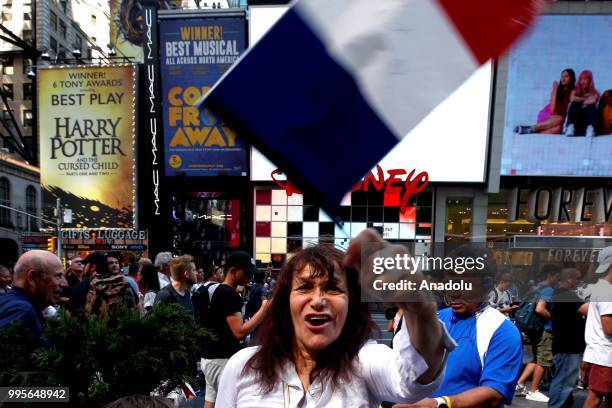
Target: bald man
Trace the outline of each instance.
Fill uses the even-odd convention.
[[[42,312],[47,306],[59,303],[63,291],[68,285],[64,276],[63,266],[59,258],[50,252],[41,250],[33,250],[27,252],[20,257],[14,268],[14,276],[12,289],[6,294],[0,297],[0,330],[19,320],[38,337],[42,331]]]

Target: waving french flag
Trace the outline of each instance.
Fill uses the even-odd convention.
[[[216,112],[243,137],[257,147],[303,189],[317,196],[322,204],[332,208],[339,203],[343,195],[422,119],[458,87],[484,62],[499,55],[520,35],[546,4],[544,0],[302,0],[295,3],[260,41],[256,43],[207,95],[202,105]]]

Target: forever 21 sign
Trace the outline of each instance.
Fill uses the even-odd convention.
[[[574,189],[566,187],[554,188],[543,186],[536,189],[530,190],[518,187],[512,189],[509,195],[508,210],[508,221],[515,221],[519,219],[521,208],[528,207],[528,220],[538,221],[565,222],[587,222],[602,223],[611,221],[612,211],[612,192],[608,187],[596,188],[582,188]]]

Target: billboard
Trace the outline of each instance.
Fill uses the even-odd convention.
[[[78,228],[134,228],[134,188],[135,166],[134,157],[135,135],[135,67],[130,64],[112,66],[89,66],[40,69],[38,76],[38,94],[41,183],[43,192],[44,210],[48,212],[55,204],[55,199],[59,197],[63,207],[72,210],[73,222],[65,227]],[[53,215],[47,212],[46,217],[53,219]]]
[[[111,45],[116,51],[118,56],[123,56],[131,58],[133,62],[142,63],[144,55],[143,52],[145,22],[143,20],[142,6],[140,0],[109,0],[110,16],[110,39]],[[156,1],[157,8],[165,9],[164,1]]]
[[[189,176],[246,176],[246,149],[233,130],[206,109],[201,116],[197,106],[198,102],[239,57],[246,49],[246,22],[244,17],[175,19],[161,20],[160,25],[160,68],[162,84],[165,158],[166,176],[174,176],[182,174]]]
[[[612,75],[612,52],[609,33],[612,26],[612,16],[594,15],[549,15],[541,18],[527,36],[510,51],[508,59],[508,73],[501,175],[518,176],[551,176],[610,177],[612,173]]]
[[[395,146],[379,163],[383,170],[402,169],[417,169],[428,172],[430,182],[483,183],[486,179],[490,104],[491,94],[492,68],[489,62],[481,67],[460,87],[435,109]],[[250,7],[249,32],[252,46],[286,10],[287,6]],[[251,151],[251,180],[271,181],[270,173],[277,167],[271,163],[256,148]],[[342,156],[342,152],[338,152],[338,161],[349,160],[352,158]],[[377,135],[372,135],[373,144]],[[415,85],[420,82],[415,77]],[[411,105],[407,101],[406,110]]]

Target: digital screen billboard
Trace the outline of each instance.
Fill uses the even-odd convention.
[[[131,64],[120,66],[91,66],[38,69],[38,93],[41,184],[46,218],[54,219],[52,212],[56,198],[60,198],[63,207],[72,210],[73,223],[64,225],[68,228],[134,228],[134,193],[135,101],[135,67]]]
[[[510,51],[508,59],[508,73],[503,145],[501,165],[501,175],[518,176],[547,176],[610,177],[612,173],[612,47],[610,41],[610,31],[612,27],[612,17],[599,15],[550,15],[541,17],[527,36]]]
[[[465,182],[480,183],[485,181],[487,164],[489,118],[491,91],[492,68],[490,63],[486,63],[479,69],[459,88],[433,111],[394,147],[379,163],[384,170],[399,169],[426,171],[429,175],[429,182]],[[250,34],[250,44],[253,45],[286,10],[286,6],[261,6],[250,8],[249,30]],[[271,181],[270,173],[277,167],[258,151],[253,148],[251,152],[251,180]],[[372,143],[376,143],[376,135],[372,135]],[[344,159],[339,151],[339,161]]]
[[[160,21],[160,67],[162,83],[165,159],[166,176],[174,176],[183,174],[189,177],[216,176],[246,176],[246,148],[235,132],[208,110],[201,114],[197,105],[199,101],[225,72],[233,65],[246,48],[246,23],[243,17],[213,17],[207,18],[173,19]]]

